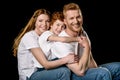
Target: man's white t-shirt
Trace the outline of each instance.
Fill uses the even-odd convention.
[[[54,42],[54,44],[52,48],[51,49],[52,54],[52,58],[57,58],[55,57],[60,58],[67,56],[69,54],[73,54],[71,53],[78,54],[80,56],[81,56],[83,51],[83,47],[80,47],[79,49],[79,53],[77,53],[77,50],[78,42],[62,43],[64,42]],[[66,36],[71,37],[64,31],[63,31],[58,35],[61,36]]]

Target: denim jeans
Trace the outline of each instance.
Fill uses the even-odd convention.
[[[71,78],[72,76],[72,80],[120,80],[120,62],[112,62],[114,63],[109,63],[101,65],[97,68],[91,68],[87,70],[84,76],[78,76],[73,73],[72,74]]]
[[[70,80],[71,71],[66,67],[62,66],[54,69],[47,70],[43,69],[39,69],[35,72],[33,73],[29,79],[30,80]]]
[[[103,67],[107,68],[110,72],[112,76],[112,79],[115,80],[120,80],[120,62],[111,62],[113,63],[109,63],[100,65],[102,67]]]

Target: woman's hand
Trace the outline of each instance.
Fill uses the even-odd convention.
[[[70,54],[65,57],[64,57],[67,62],[65,63],[70,64],[75,63],[79,61],[79,59],[78,55],[76,55],[73,53]]]

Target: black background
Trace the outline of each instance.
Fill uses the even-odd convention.
[[[4,80],[8,78],[12,80],[18,80],[17,65],[17,59],[12,54],[12,46],[14,38],[15,38],[21,29],[22,28],[24,27],[30,18],[33,14],[36,9],[40,8],[44,8],[52,12],[58,10],[62,10],[63,5],[70,2],[74,2],[80,5],[83,14],[84,22],[84,28],[88,34],[92,44],[92,50],[93,56],[96,61],[98,64],[99,65],[105,63],[111,62],[120,61],[119,55],[120,51],[120,41],[119,36],[120,32],[119,25],[120,21],[119,8],[119,4],[117,4],[118,2],[109,1],[105,2],[101,0],[58,0],[26,0],[26,2],[21,0],[17,0],[12,2],[9,1],[5,1],[0,3],[2,5],[0,15],[1,13],[1,20],[0,39],[0,48],[1,52],[0,55],[1,67],[2,73],[1,73]]]

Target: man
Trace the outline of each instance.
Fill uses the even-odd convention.
[[[101,66],[103,67],[98,67],[95,61],[92,56],[91,51],[91,47],[89,39],[86,33],[83,28],[83,18],[82,13],[79,6],[77,4],[73,3],[68,3],[70,4],[66,4],[63,8],[64,20],[66,27],[67,28],[58,35],[60,36],[77,37],[78,37],[79,41],[79,42],[64,43],[60,42],[55,42],[54,45],[51,50],[53,55],[53,58],[61,58],[67,56],[69,54],[74,52],[75,54],[79,55],[80,58],[78,63],[70,64],[66,64],[67,67],[73,72],[72,76],[72,80],[111,80],[119,77],[120,75],[120,62],[112,63],[104,65]],[[77,52],[77,47],[79,47],[78,51]]]

